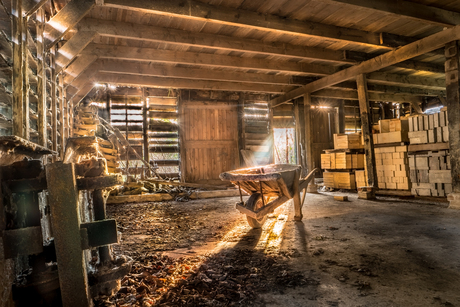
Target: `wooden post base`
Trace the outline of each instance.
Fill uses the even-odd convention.
[[[453,209],[460,210],[460,193],[452,193],[448,195],[447,199],[449,202],[449,209]]]
[[[318,193],[318,187],[317,185],[313,183],[314,184],[309,184],[307,187],[307,193]]]
[[[375,195],[376,189],[375,187],[361,187],[359,188],[358,189],[358,199],[362,199],[371,200],[376,199],[376,193]]]

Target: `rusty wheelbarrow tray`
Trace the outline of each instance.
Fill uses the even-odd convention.
[[[301,167],[297,165],[285,164],[272,164],[268,165],[241,169],[239,169],[219,174],[222,181],[229,181],[240,188],[241,202],[236,204],[236,208],[241,212],[247,215],[247,219],[250,226],[254,228],[260,228],[265,221],[267,214],[272,213],[275,209],[283,204],[290,199],[294,199],[295,215],[295,220],[301,220],[303,215],[301,211],[305,197],[305,192],[302,201],[300,199],[300,191],[305,190],[312,179],[317,169],[312,170],[305,178],[300,178]],[[249,199],[244,203],[242,199],[241,189],[250,195]]]

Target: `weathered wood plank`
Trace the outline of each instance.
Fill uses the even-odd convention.
[[[57,72],[58,73],[70,63],[93,39],[97,33],[93,31],[79,31],[71,37],[63,46],[58,49],[56,58]]]

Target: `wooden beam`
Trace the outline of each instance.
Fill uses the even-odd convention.
[[[279,56],[290,58],[298,58],[320,60],[342,63],[356,62],[353,60],[348,60],[342,51],[333,50],[321,48],[301,46],[289,44],[273,42],[267,43],[256,40],[240,38],[223,35],[204,33],[199,33],[160,27],[115,21],[85,18],[77,26],[78,31],[96,31],[99,35],[104,36],[155,42],[163,42],[176,45],[209,48],[220,50],[227,50]]]
[[[401,17],[406,17],[418,21],[445,27],[460,25],[460,13],[447,10],[414,2],[407,1],[379,0],[325,0],[322,2],[333,3],[342,3],[356,7],[365,8],[376,11],[380,11]]]
[[[93,82],[89,82],[79,89],[79,90],[71,99],[74,106],[77,106],[81,101],[83,99],[87,96],[90,95],[96,91],[96,89]]]
[[[229,91],[252,92],[275,93],[281,93],[293,87],[287,86],[270,85],[260,84],[252,84],[231,82],[206,81],[169,78],[163,78],[143,76],[114,74],[100,73],[95,78],[96,82],[132,86],[161,87],[183,89],[197,89],[210,90]]]
[[[45,20],[45,10],[40,8],[37,12],[37,23],[36,27],[37,43],[37,95],[38,99],[37,108],[38,121],[37,119],[38,131],[38,142],[40,146],[48,147],[47,140],[48,140],[47,133],[47,111],[46,100],[47,96],[46,89],[46,78],[45,55],[46,57],[43,41],[43,35]]]
[[[385,49],[389,46],[382,46],[379,34],[347,28],[334,26],[312,22],[293,20],[273,15],[265,15],[255,12],[214,6],[197,1],[167,0],[147,1],[149,0],[131,0],[129,3],[123,0],[105,0],[104,5],[106,6],[167,16],[185,18],[207,22],[242,27],[240,28],[254,29],[300,36],[317,37],[330,42],[348,42],[351,44],[370,46],[381,49]]]
[[[142,108],[143,116],[143,159],[148,162],[150,161],[149,154],[149,144],[148,125],[149,123],[147,114],[148,112],[148,103],[145,91],[143,88],[141,101],[143,102],[143,110]]]
[[[45,24],[45,42],[46,50],[50,49],[53,46],[62,38],[67,31],[79,22],[92,8],[95,4],[95,0],[72,0]]]
[[[367,186],[372,187],[377,187],[377,179],[376,164],[374,150],[374,146],[371,126],[370,113],[369,114],[370,107],[367,90],[366,78],[364,74],[357,75],[357,83],[359,99],[359,104],[361,116],[362,130],[365,152],[365,168],[367,176]]]
[[[29,79],[29,58],[28,33],[28,21],[29,17],[25,16],[26,17],[21,18],[23,35],[22,43],[21,51],[22,49],[22,61],[23,59],[22,68],[22,76],[23,80],[22,89],[22,100],[23,108],[22,106],[23,116],[23,125],[24,129],[22,138],[29,140],[30,136],[30,125],[29,118],[30,114],[29,95],[30,88]]]
[[[78,31],[96,31],[99,35],[104,36],[155,42],[163,42],[176,45],[209,48],[220,50],[244,52],[259,54],[264,54],[270,56],[279,56],[289,58],[318,60],[344,64],[355,64],[371,58],[366,54],[359,52],[335,50],[321,48],[301,46],[283,43],[272,42],[268,43],[256,40],[240,38],[223,35],[204,33],[196,33],[187,31],[123,22],[85,18],[77,26]],[[438,73],[443,73],[444,69],[442,65],[440,66],[425,62],[411,61],[407,61],[394,65],[402,68],[420,71],[424,71]]]
[[[285,85],[303,85],[302,80],[288,75],[272,75],[256,73],[238,72],[226,70],[224,71],[215,69],[203,68],[177,67],[169,65],[160,65],[156,63],[152,63],[128,61],[122,61],[105,59],[97,62],[101,64],[99,72],[118,74],[116,73],[131,74],[159,77],[170,77],[191,79],[204,80],[209,80],[235,82],[258,83]]]
[[[57,72],[58,73],[64,68],[85,48],[93,39],[97,34],[96,32],[92,31],[79,31],[73,35],[62,47],[58,49],[56,58]]]
[[[420,40],[384,54],[362,63],[358,65],[347,68],[329,76],[310,83],[303,87],[292,91],[286,94],[276,98],[271,101],[271,107],[274,107],[287,101],[298,97],[306,92],[314,92],[327,87],[353,78],[360,74],[369,73],[390,66],[395,63],[401,62],[439,48],[449,42],[460,38],[460,26],[455,27],[445,30],[424,38]]]
[[[89,55],[95,55],[101,58],[111,59],[130,60],[153,62],[157,62],[206,66],[258,70],[272,72],[285,72],[307,75],[314,75],[321,76],[333,74],[338,70],[334,67],[316,64],[299,63],[288,61],[280,61],[252,58],[244,58],[237,56],[233,56],[176,51],[146,48],[135,48],[124,46],[119,46],[95,44],[89,44],[82,52],[82,54]]]
[[[418,76],[404,75],[383,73],[379,72],[375,72],[367,74],[367,79],[369,83],[387,84],[401,86],[407,86],[425,89],[445,90],[446,84],[444,79],[436,79]]]
[[[424,100],[422,96],[417,96],[401,94],[388,94],[372,92],[368,92],[368,98],[370,101],[374,101],[378,102],[382,101],[397,102],[415,102],[420,103]],[[319,97],[326,98],[341,99],[358,100],[358,92],[354,90],[350,90],[332,89],[330,88],[317,91],[311,94],[312,97]]]
[[[50,95],[51,101],[51,116],[52,138],[52,147],[53,151],[57,151],[57,143],[58,133],[57,128],[58,130],[57,123],[58,118],[57,115],[57,90],[56,86],[57,78],[55,70],[55,47],[53,47],[49,55],[50,59],[50,67],[51,71],[50,73],[51,91]]]
[[[30,17],[33,14],[41,8],[48,0],[23,0],[23,11],[25,14],[25,15]]]
[[[13,51],[13,74],[12,78],[13,96],[13,103],[12,107],[13,115],[13,123],[12,134],[24,138],[26,133],[24,124],[25,120],[24,116],[23,93],[24,80],[23,75],[24,58],[23,57],[23,26],[24,26],[22,14],[17,15],[12,14],[12,29]],[[22,0],[12,0],[12,10],[16,12],[22,12]]]
[[[93,55],[82,55],[77,57],[65,70],[65,74],[64,81],[65,84],[69,84],[92,64],[97,60],[97,56]]]
[[[312,145],[313,141],[312,131],[311,127],[312,123],[311,112],[311,102],[312,96],[308,93],[303,96],[304,111],[305,131],[305,139],[306,153],[305,162],[308,172],[312,171],[314,167],[314,161]]]
[[[453,193],[460,193],[460,133],[459,129],[460,123],[460,83],[459,78],[460,56],[460,45],[457,40],[446,45],[445,49],[446,59],[446,66],[447,99],[446,99],[448,111],[447,113],[448,117],[449,143],[449,150],[451,162],[452,182],[452,189]],[[458,197],[457,199],[457,208],[458,206]],[[451,200],[451,206],[454,204]]]

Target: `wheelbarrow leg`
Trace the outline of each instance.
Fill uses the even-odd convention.
[[[295,221],[301,221],[303,217],[302,211],[302,207],[303,203],[301,202],[299,184],[300,174],[300,170],[297,170],[295,174],[295,178],[293,185],[293,199],[294,203],[295,215],[294,217]]]

